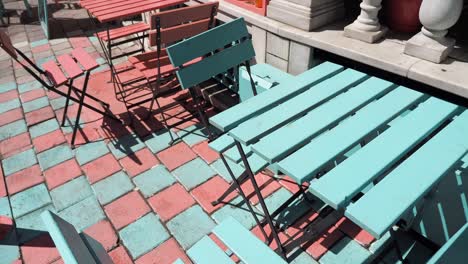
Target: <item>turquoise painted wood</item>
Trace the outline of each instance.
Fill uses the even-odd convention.
[[[226,134],[224,134],[215,140],[209,143],[209,147],[215,151],[219,153],[221,153],[232,147],[235,143],[233,138]]]
[[[227,150],[224,154],[225,156],[236,163],[242,162],[241,161],[241,156],[237,148],[237,146],[233,146],[233,147]],[[252,151],[250,147],[248,146],[242,145],[243,150],[247,157],[251,155],[252,153]]]
[[[313,180],[310,184],[309,191],[335,209],[340,209],[345,208],[354,197],[373,181],[383,173],[390,168],[413,148],[438,128],[443,123],[454,115],[460,107],[436,98],[430,98],[410,113],[397,122],[378,137],[367,144],[353,155],[341,163],[335,168],[328,172],[317,180]]]
[[[340,93],[359,83],[367,78],[366,74],[349,69],[338,74],[332,78],[326,80],[313,86],[308,90],[269,111],[263,113],[256,117],[252,118],[233,129],[229,133],[232,137],[244,144],[248,145],[257,140],[261,137],[275,129],[299,117],[311,109],[319,105]]]
[[[276,264],[284,264],[288,263],[285,261],[249,231],[233,218],[229,217],[213,229],[213,233],[230,249],[246,264],[257,264],[261,263]]]
[[[426,264],[434,264],[457,263],[463,263],[467,262],[468,258],[468,252],[467,248],[468,244],[468,222],[448,240],[436,253]]]
[[[249,36],[249,34],[245,22],[243,18],[239,18],[228,23],[223,24],[205,32],[173,45],[167,48],[167,52],[171,62],[174,66],[178,67],[196,58],[204,56],[209,53],[241,39]]]
[[[368,105],[338,126],[322,135],[278,163],[280,170],[293,178],[299,183],[303,183],[310,180],[322,167],[350,148],[358,143],[369,134],[387,123],[393,118],[403,111],[407,109],[423,98],[424,94],[403,87],[399,87],[382,98]]]
[[[210,123],[220,130],[224,132],[229,130],[252,117],[262,113],[283,102],[295,96],[322,81],[334,75],[343,70],[342,66],[333,63],[325,62],[311,69],[291,80],[287,80],[283,83],[273,88],[268,91],[251,98],[242,103],[232,107],[210,118]]]
[[[369,191],[355,203],[348,206],[345,215],[376,237],[380,237],[386,232],[421,198],[439,182],[443,175],[455,165],[468,151],[468,111],[465,111],[441,131],[421,147],[417,151],[391,172],[373,188]]]
[[[214,243],[208,236],[205,236],[188,250],[187,254],[195,264],[210,264],[214,263],[221,264],[235,264],[235,262],[229,258],[225,252],[221,250],[221,248]]]
[[[104,253],[91,251],[76,230],[75,227],[50,211],[45,211],[40,215],[61,256],[65,263],[70,264],[75,264],[87,263],[91,264],[96,263],[110,264],[113,263],[109,256],[105,253],[105,249],[101,247]],[[92,256],[99,256],[99,259],[96,259]]]
[[[187,89],[209,79],[218,74],[223,73],[232,68],[237,66],[242,63],[249,60],[255,56],[255,52],[253,48],[251,40],[247,39],[239,44],[233,46],[207,57],[196,63],[186,67],[184,67],[177,71],[177,76],[182,88]],[[168,47],[168,55],[170,53]],[[209,34],[209,31],[205,32]],[[230,34],[224,34],[229,36]],[[221,48],[222,46],[216,47]]]
[[[274,131],[263,138],[252,146],[253,151],[271,162],[276,162],[285,157],[301,146],[307,143],[314,137],[328,129],[371,101],[392,89],[395,85],[391,83],[375,77],[369,79],[345,93],[339,95],[332,100],[320,106],[299,119],[276,131]]]

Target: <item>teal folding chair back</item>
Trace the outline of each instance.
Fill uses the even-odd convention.
[[[243,18],[239,18],[231,22],[221,25],[171,46],[166,49],[170,60],[174,67],[178,68],[176,74],[183,89],[189,89],[203,124],[208,128],[208,124],[205,115],[200,108],[194,87],[220,74],[222,74],[232,69],[238,69],[239,66],[245,65],[250,77],[253,93],[257,94],[254,82],[251,76],[250,65],[250,60],[255,57],[255,52],[253,48],[252,41]],[[192,62],[198,60],[195,64]]]

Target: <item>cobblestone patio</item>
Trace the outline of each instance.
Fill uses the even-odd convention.
[[[2,51],[0,57],[0,152],[1,156],[0,185],[0,258],[2,263],[62,263],[60,256],[38,216],[43,210],[51,210],[100,242],[107,250],[115,263],[171,263],[178,258],[190,263],[185,251],[210,231],[218,223],[231,215],[258,236],[263,237],[238,193],[232,193],[223,204],[212,207],[211,203],[229,187],[230,179],[218,155],[207,147],[207,137],[196,119],[192,116],[190,103],[183,92],[175,92],[162,99],[163,108],[170,116],[169,123],[174,126],[170,132],[181,140],[171,146],[169,133],[161,124],[159,114],[153,114],[149,120],[141,120],[147,110],[143,108],[135,110],[133,114],[136,118],[134,128],[106,120],[90,111],[84,110],[75,150],[70,146],[71,126],[60,127],[65,99],[47,91]],[[55,18],[68,18],[60,23],[59,32],[66,32],[66,37],[47,40],[40,26],[35,23],[25,25],[12,22],[7,30],[15,46],[30,56],[38,65],[81,46],[99,61],[101,66],[95,73],[89,87],[98,96],[111,103],[111,111],[128,122],[128,115],[123,104],[115,99],[113,87],[109,82],[109,68],[103,59],[98,42],[83,10],[66,8],[53,13]],[[377,241],[346,219],[340,219],[314,241],[306,242],[292,255],[293,263],[355,263],[372,258],[388,238]],[[293,224],[280,235],[284,241],[294,240],[309,223],[320,217],[317,211],[323,205],[300,198],[281,220]],[[286,176],[279,180],[262,173],[256,176],[270,210],[275,209],[299,189]],[[260,210],[251,185],[244,183],[243,187],[254,205]],[[77,106],[72,105],[68,114],[68,120],[73,122]],[[17,6],[21,9],[22,1],[7,3],[7,8]],[[233,168],[240,173],[242,168]]]

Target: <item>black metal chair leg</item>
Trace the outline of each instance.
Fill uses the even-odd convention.
[[[214,138],[214,134],[209,126],[208,121],[206,116],[202,111],[200,102],[197,96],[195,91],[194,90],[193,91],[194,87],[190,87],[192,88],[189,88],[189,91],[193,100],[195,108],[196,108],[200,119],[204,126],[208,131],[208,138],[211,142]]]
[[[215,206],[220,203],[230,194],[235,190],[237,189],[236,184],[232,183],[231,184],[227,190],[220,196],[214,201],[212,203],[213,206]],[[237,179],[237,181],[241,184],[247,180],[248,179],[248,175],[245,170]],[[229,166],[226,161],[226,163],[224,164],[227,169]],[[224,158],[223,154],[220,154],[221,158]],[[227,170],[231,170],[230,168]]]
[[[84,101],[86,94],[90,72],[88,71],[86,74],[85,80],[83,86],[83,92],[80,98],[79,107],[78,105],[78,110],[74,126],[73,131],[73,132],[71,143],[73,149],[74,147],[75,140],[76,138],[76,134],[79,127],[79,123]]]
[[[61,126],[65,126],[66,116],[68,109],[70,99],[73,83],[73,79],[71,79],[69,84],[67,94],[65,105],[64,112],[63,114]]]

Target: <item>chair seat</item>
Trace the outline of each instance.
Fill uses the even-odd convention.
[[[143,22],[139,23],[129,25],[109,30],[109,38],[107,32],[108,31],[103,31],[96,33],[96,37],[104,41],[114,40],[117,39],[139,33],[147,31],[151,28],[150,27],[149,25]]]

